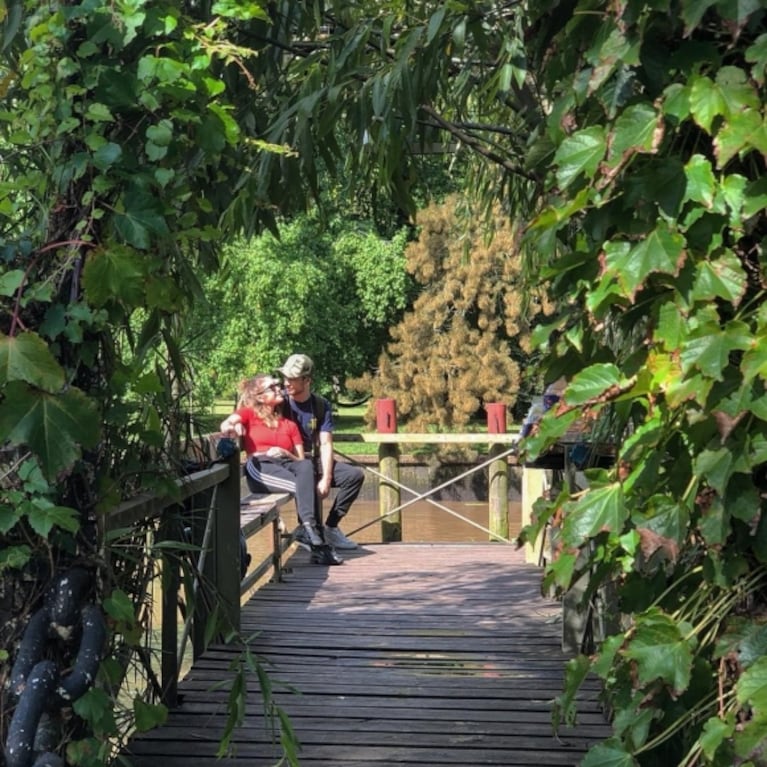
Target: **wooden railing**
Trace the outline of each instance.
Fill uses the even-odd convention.
[[[378,470],[364,467],[378,477],[378,494],[382,540],[386,542],[397,542],[402,540],[402,510],[419,501],[425,501],[453,515],[451,510],[430,498],[434,493],[472,473],[486,469],[488,473],[489,537],[496,540],[508,540],[509,534],[508,517],[508,483],[509,457],[515,453],[519,435],[515,433],[398,433],[337,434],[336,442],[364,442],[378,445]],[[400,482],[400,445],[424,445],[422,444],[453,445],[488,445],[488,458],[462,474],[423,493],[419,493]],[[403,490],[412,497],[402,502]]]
[[[160,599],[160,696],[165,703],[174,707],[186,640],[191,640],[193,659],[197,658],[205,648],[207,627],[214,608],[226,631],[239,631],[241,598],[269,574],[280,580],[283,555],[293,540],[281,525],[280,506],[290,498],[288,494],[241,497],[242,473],[239,452],[224,460],[218,460],[208,468],[176,480],[176,492],[166,497],[140,496],[122,504],[104,517],[104,541],[119,539],[119,532],[146,528],[150,537],[147,544],[159,559],[162,585]],[[443,434],[433,433],[371,433],[336,436],[337,442],[359,441],[378,445],[378,470],[366,468],[378,476],[379,518],[369,524],[380,523],[383,542],[401,541],[401,510],[421,499],[455,514],[428,496],[474,471],[488,470],[489,538],[508,541],[508,473],[519,437],[517,433],[506,433],[504,428],[486,433]],[[400,483],[399,446],[420,444],[488,445],[488,457],[462,475],[420,494]],[[272,544],[270,553],[241,576],[241,530],[246,538],[271,528]],[[185,572],[186,610],[179,635],[179,590],[182,584],[179,551],[197,557]],[[523,471],[523,514],[538,494],[524,482]],[[107,545],[106,557],[119,556],[117,547],[112,551]],[[403,503],[402,491],[412,496]],[[189,594],[190,571],[193,593]]]
[[[290,496],[283,494],[248,498],[245,506],[241,506],[241,476],[240,455],[235,455],[175,481],[176,492],[166,497],[143,495],[125,502],[104,517],[104,540],[108,542],[105,554],[109,561],[121,556],[119,546],[114,544],[124,532],[147,529],[149,556],[159,555],[160,584],[160,698],[172,708],[177,702],[177,688],[187,637],[191,640],[193,658],[198,658],[204,649],[207,626],[214,610],[218,612],[219,624],[227,631],[239,631],[241,595],[271,570],[279,580],[281,573],[281,558],[291,539],[281,535],[279,508]],[[270,526],[272,530],[272,552],[261,563],[256,563],[245,578],[241,578],[241,529],[246,538]],[[188,566],[184,580],[186,613],[179,636],[179,592],[181,585],[181,559],[184,555]]]

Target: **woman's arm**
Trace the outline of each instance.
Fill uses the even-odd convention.
[[[241,416],[236,412],[231,414],[220,423],[220,430],[224,435],[229,437],[236,436],[244,436],[244,427]]]

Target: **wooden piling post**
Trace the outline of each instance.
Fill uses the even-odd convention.
[[[521,528],[531,524],[534,504],[545,492],[545,470],[526,466],[522,468],[521,509]],[[544,557],[541,549],[543,533],[536,540],[524,543],[525,562],[533,564],[541,564]]]
[[[400,542],[402,538],[402,523],[400,511],[391,512],[401,506],[399,459],[399,448],[397,444],[381,443],[378,449],[380,478],[379,483],[379,512],[381,516],[382,534],[382,542]],[[396,433],[397,425],[396,402],[392,399],[381,399],[376,401],[376,411],[377,431],[381,433]]]
[[[508,461],[505,456],[493,461],[488,468],[488,527],[494,535],[489,536],[491,541],[497,536],[502,539],[507,539],[509,535],[508,510]],[[487,415],[488,434],[500,434],[506,432],[506,406],[502,403],[487,403],[485,407]],[[491,441],[489,447],[489,457],[499,456],[505,452],[503,445]]]

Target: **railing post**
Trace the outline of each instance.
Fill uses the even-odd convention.
[[[241,472],[239,451],[235,451],[228,459],[230,472],[228,478],[219,486],[216,508],[213,512],[216,516],[212,546],[212,571],[216,587],[217,598],[223,615],[233,630],[239,631],[240,627],[240,520]]]
[[[401,512],[389,513],[401,505],[399,461],[399,446],[395,443],[380,443],[378,448],[380,477],[379,482],[379,511],[381,516],[382,542],[400,542],[402,538],[402,529]],[[377,429],[379,433],[397,433],[397,427],[396,402],[392,399],[381,399],[376,401],[376,409]]]
[[[522,471],[521,500],[521,528],[531,524],[535,502],[545,494],[546,490],[545,476],[546,471],[542,469],[523,466]],[[544,556],[542,549],[545,534],[541,533],[536,540],[526,542],[524,546],[525,559],[526,563],[542,565]]]
[[[178,619],[179,561],[176,553],[170,550],[163,550],[161,557],[161,646],[160,672],[162,693],[161,700],[169,708],[175,708],[178,702],[177,693],[179,670],[177,657],[178,647]],[[162,512],[158,539],[163,542],[177,540],[173,528],[178,526],[177,509],[167,506]]]
[[[502,539],[508,539],[509,534],[508,513],[508,460],[504,457],[493,461],[488,468],[488,513],[489,517],[488,526],[494,535],[489,536],[492,541],[496,536]],[[487,403],[485,407],[487,415],[488,434],[498,434],[506,432],[506,406],[502,403]],[[489,457],[500,455],[505,452],[503,445],[491,442],[489,446]]]

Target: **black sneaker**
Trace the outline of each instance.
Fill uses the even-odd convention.
[[[295,540],[302,548],[311,551],[316,547],[324,545],[323,539],[319,531],[314,527],[308,524],[302,524],[297,528],[295,535]]]
[[[294,535],[294,539],[297,544],[301,547],[308,551],[311,551],[312,547],[306,530],[301,526],[299,526]]]
[[[337,555],[331,546],[324,544],[325,545],[313,547],[311,559],[312,564],[316,564],[328,566],[343,564],[343,560]]]

